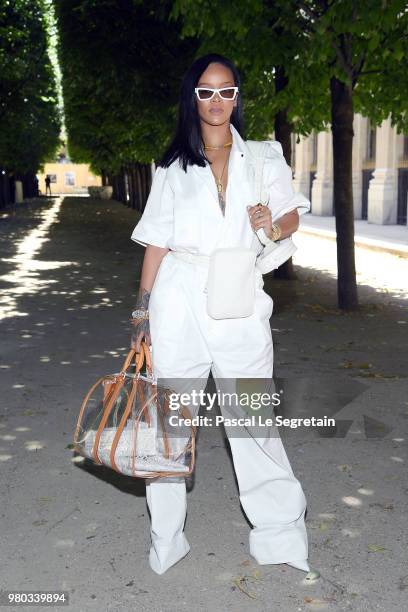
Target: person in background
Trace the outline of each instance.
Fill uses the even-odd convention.
[[[49,175],[46,175],[45,180],[45,187],[46,185],[45,195],[48,195],[48,193],[51,197],[51,179]]]

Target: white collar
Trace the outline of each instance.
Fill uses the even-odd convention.
[[[238,131],[232,123],[230,123],[230,129],[232,136],[233,143],[231,148],[231,152],[237,152],[241,154],[247,154],[248,150],[245,142],[241,136]]]

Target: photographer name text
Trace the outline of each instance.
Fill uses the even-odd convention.
[[[279,416],[279,415],[274,418],[270,417],[262,417],[262,415],[252,415],[244,417],[225,417],[221,415],[217,415],[214,417],[198,415],[192,418],[187,418],[176,415],[169,416],[169,425],[174,426],[183,427],[181,426],[209,427],[221,425],[228,427],[269,427],[273,426],[294,428],[301,427],[335,427],[336,423],[335,419],[324,416],[319,418],[315,417],[301,418],[290,418]]]

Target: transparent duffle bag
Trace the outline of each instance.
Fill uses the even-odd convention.
[[[152,373],[150,349],[146,343],[142,342],[140,354],[132,348],[128,353],[122,369],[119,373],[107,375],[99,379],[90,389],[83,400],[78,419],[73,441],[74,451],[98,464],[102,464],[118,472],[129,476],[146,479],[159,477],[182,476],[189,476],[194,469],[196,428],[187,422],[191,417],[187,406],[179,405],[176,409],[170,407],[172,390],[158,385]],[[144,361],[146,365],[146,376],[141,373]],[[134,365],[134,373],[130,372]]]

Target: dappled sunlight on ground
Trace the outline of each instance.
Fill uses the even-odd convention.
[[[58,222],[58,215],[63,201],[58,197],[50,208],[42,210],[40,214],[41,221],[38,226],[28,232],[17,244],[16,254],[10,258],[2,258],[1,263],[12,264],[9,272],[0,276],[0,282],[6,283],[6,287],[2,287],[0,301],[0,319],[16,316],[25,316],[30,314],[19,310],[18,303],[18,298],[27,294],[32,295],[42,290],[47,286],[57,282],[57,280],[40,278],[40,272],[48,270],[55,270],[65,266],[78,265],[74,262],[58,261],[43,261],[36,258],[43,246],[49,239],[49,229],[53,224]]]
[[[355,252],[357,280],[358,285],[367,285],[379,292],[391,297],[402,299],[408,299],[408,258],[399,257],[388,253],[369,250],[361,247],[356,247]],[[298,248],[293,258],[294,263],[302,267],[326,273],[333,278],[337,278],[336,243],[331,240],[304,234],[296,233],[294,240]]]

